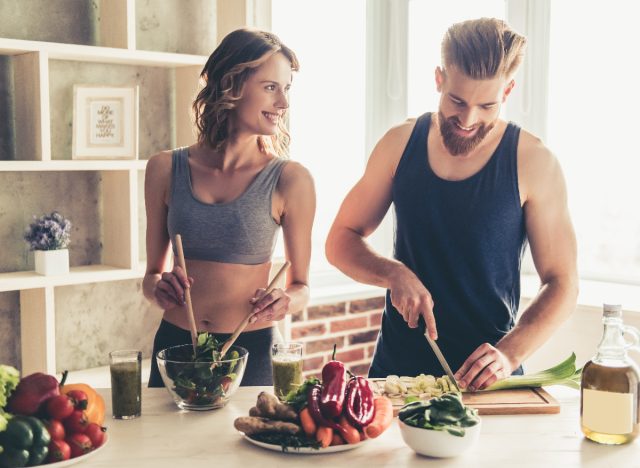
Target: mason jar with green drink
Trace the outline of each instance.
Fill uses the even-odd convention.
[[[272,345],[272,362],[274,393],[282,401],[290,391],[296,389],[303,381],[302,373],[303,367],[302,354],[303,344],[299,342],[286,342],[282,343],[276,343]]]

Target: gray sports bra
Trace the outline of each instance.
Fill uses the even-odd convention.
[[[229,202],[209,204],[196,199],[193,193],[188,158],[188,147],[174,149],[172,156],[172,167],[171,190],[168,211],[168,231],[173,241],[177,233],[181,235],[185,259],[202,260],[240,264],[260,264],[269,261],[275,246],[279,226],[272,218],[272,195],[282,170],[287,161],[279,158],[272,159],[257,175],[245,191],[237,198]]]

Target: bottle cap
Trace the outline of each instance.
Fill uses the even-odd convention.
[[[621,318],[622,316],[622,305],[618,304],[603,304],[603,313],[604,317],[612,317]]]

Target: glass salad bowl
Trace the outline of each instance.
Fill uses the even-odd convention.
[[[186,410],[209,410],[225,406],[240,385],[246,366],[249,354],[246,349],[238,346],[232,346],[222,360],[203,360],[199,355],[198,360],[194,360],[193,345],[180,345],[161,350],[157,353],[156,357],[160,373],[165,386],[179,408]]]

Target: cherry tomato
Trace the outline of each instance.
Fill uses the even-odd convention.
[[[228,376],[226,376],[222,378],[221,381],[220,385],[221,385],[224,392],[227,392],[232,382],[232,379]]]
[[[105,433],[107,429],[95,423],[90,423],[86,429],[85,433],[90,439],[94,448],[98,448],[104,443]]]
[[[52,463],[60,461],[68,460],[71,455],[71,449],[68,443],[63,440],[52,440],[49,445],[49,450],[47,460],[47,462]]]
[[[63,420],[63,424],[67,434],[84,433],[89,423],[89,422],[84,411],[80,410],[74,410],[67,418]]]
[[[85,454],[93,450],[93,445],[92,447],[91,441],[87,435],[79,433],[74,433],[67,437],[65,440],[69,446],[71,451],[71,459]]]
[[[57,395],[48,399],[46,403],[46,412],[49,417],[53,419],[62,420],[69,416],[74,410],[74,402],[66,395]]]
[[[45,420],[44,423],[50,435],[52,440],[64,440],[65,436],[65,430],[63,425],[60,420],[53,419],[51,420]]]
[[[88,396],[84,391],[80,390],[71,390],[65,394],[73,401],[74,407],[77,411],[78,409],[83,410],[87,409],[88,403]]]

